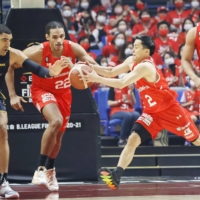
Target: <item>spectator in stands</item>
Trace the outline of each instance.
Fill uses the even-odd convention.
[[[194,27],[195,27],[195,25],[191,18],[185,18],[183,23],[182,32],[178,35],[177,42],[179,45],[185,44],[186,39],[186,35],[189,30]]]
[[[122,89],[110,88],[109,90],[108,105],[109,105],[111,109],[110,116],[111,119],[120,119],[122,120],[119,139],[118,145],[119,147],[123,147],[126,145],[127,141],[128,138],[131,133],[131,130],[135,121],[137,120],[140,115],[138,112],[134,111],[134,105],[136,101],[133,90],[134,89],[134,85],[133,84],[129,86]]]
[[[47,8],[52,9],[53,8],[57,8],[57,1],[55,0],[45,0],[46,9]]]
[[[168,12],[169,20],[172,29],[177,30],[178,33],[181,32],[183,20],[188,17],[190,11],[186,10],[184,10],[184,0],[173,0],[173,1],[175,8],[174,10]]]
[[[73,8],[77,8],[79,4],[79,0],[63,0],[63,4],[67,4],[66,3],[71,5]]]
[[[133,46],[132,43],[125,43],[120,50],[118,55],[112,57],[109,63],[109,67],[110,66],[114,67],[122,63],[127,57],[132,55],[133,54],[132,51]]]
[[[111,43],[112,44],[109,44],[103,47],[102,51],[102,55],[108,58],[108,61],[110,61],[113,56],[118,55],[118,54],[120,51],[120,50],[125,43],[126,41],[126,37],[123,33],[120,33],[116,34]]]
[[[90,45],[89,38],[86,36],[82,36],[84,37],[79,38],[78,43],[79,44],[83,47],[88,54],[95,60],[96,59],[96,55],[92,52],[90,52]]]
[[[70,4],[64,4],[62,7],[62,14],[64,23],[68,31],[68,33],[72,41],[77,43],[76,35],[76,31],[74,29],[74,23],[75,19],[73,15],[72,8]]]
[[[191,86],[189,90],[185,90],[182,95],[180,102],[182,106],[183,107],[188,111],[188,115],[194,122],[194,124],[197,120],[197,116],[199,116],[200,112],[199,114],[200,103],[199,99],[200,95],[200,92],[197,88],[192,80],[190,80],[190,86]]]
[[[157,24],[158,37],[154,40],[156,47],[155,52],[157,52],[162,56],[167,52],[172,51],[177,54],[178,52],[178,43],[174,41],[173,40],[168,38],[169,29],[169,25],[166,21],[162,21]]]
[[[157,14],[154,18],[155,24],[152,29],[151,31],[152,33],[150,34],[153,38],[157,37],[157,24],[162,21],[165,21],[169,22],[168,12],[168,8],[164,6],[161,6],[157,8]]]
[[[115,27],[119,20],[123,19],[124,18],[123,11],[123,4],[120,2],[116,2],[112,7],[112,13],[109,20],[109,23],[111,27]]]
[[[80,13],[84,11],[85,10],[91,10],[90,5],[90,1],[88,0],[80,0],[79,3],[78,9],[77,12]]]
[[[163,73],[164,76],[170,87],[175,86],[179,86],[184,87],[186,82],[186,79],[183,73],[182,74],[183,70],[182,67],[177,65],[177,63],[175,61],[175,57],[173,53],[174,52],[166,52],[163,57],[164,62],[165,66],[166,67],[162,69]]]
[[[199,21],[200,8],[199,7],[200,2],[199,4],[199,0],[192,0],[191,3],[191,9],[189,15],[189,16],[195,24],[196,23]]]
[[[144,0],[136,0],[135,7],[138,12],[138,13],[145,9],[146,9],[146,4],[145,6]]]
[[[105,28],[106,28],[105,24],[107,19],[107,15],[106,11],[102,10],[101,10],[99,11],[98,12],[96,18],[96,27],[92,32],[91,39],[90,43],[91,41],[91,46],[95,46],[99,47],[96,49],[102,49],[103,46],[102,41],[102,37],[106,36],[107,34]]]
[[[92,0],[94,1],[91,0],[90,3],[91,10],[92,10],[96,13],[97,13],[101,10],[104,10],[106,13],[106,7],[103,6],[101,0]]]
[[[101,55],[98,55],[95,60],[100,66],[107,67],[108,65],[107,58]],[[90,87],[92,93],[94,96],[94,93],[99,89],[97,88],[108,87],[100,83],[93,83]]]
[[[151,36],[150,33],[151,33],[151,29],[152,29],[155,23],[156,22],[152,19],[150,14],[148,10],[144,9],[146,10],[142,10],[139,15],[139,19],[140,21],[136,24],[133,26],[132,31],[132,37],[134,38],[138,36],[147,35]]]

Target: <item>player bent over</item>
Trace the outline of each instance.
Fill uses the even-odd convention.
[[[169,89],[167,82],[157,68],[151,56],[154,52],[155,48],[155,44],[151,37],[147,36],[136,37],[133,49],[133,56],[128,57],[123,63],[114,68],[99,68],[98,66],[94,66],[92,73],[88,73],[84,77],[87,82],[98,82],[116,88],[122,88],[133,83],[135,83],[144,104],[144,109],[142,114],[134,125],[131,136],[130,134],[127,144],[122,152],[116,169],[112,171],[106,168],[100,170],[100,175],[103,181],[112,189],[117,189],[119,185],[121,177],[124,171],[131,162],[134,156],[136,148],[144,141],[150,137],[155,138],[158,132],[164,129],[166,129],[178,135],[183,137],[197,146],[200,146],[199,132],[191,119],[187,117],[186,111],[181,107],[176,99],[177,95],[175,91]],[[132,71],[121,79],[107,78],[102,77],[102,76],[113,77],[128,71]]]

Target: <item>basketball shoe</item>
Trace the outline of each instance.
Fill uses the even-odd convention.
[[[5,181],[1,184],[3,185],[0,185],[0,197],[6,198],[9,199],[18,199],[19,197],[19,193],[11,189],[10,185],[9,187],[9,182],[4,180]]]
[[[47,171],[45,167],[41,166],[35,171],[32,181],[32,183],[35,185],[42,186],[46,186],[47,188],[48,182],[47,184],[46,176],[45,172]]]
[[[55,168],[47,170],[45,172],[47,182],[47,186],[50,191],[54,191],[55,192],[59,190],[59,186],[57,181],[56,176]]]
[[[54,192],[50,194],[44,199],[47,200],[59,200],[59,193],[55,192]]]

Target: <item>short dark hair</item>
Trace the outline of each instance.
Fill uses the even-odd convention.
[[[164,24],[167,25],[168,29],[170,29],[170,27],[169,23],[165,21],[162,21],[157,24],[157,28],[158,30],[160,26]]]
[[[52,21],[50,22],[46,25],[45,30],[46,34],[50,35],[48,34],[50,34],[50,29],[63,28],[64,30],[64,25],[61,23],[56,21]]]
[[[11,30],[6,26],[2,24],[0,24],[0,35],[4,33],[7,34],[12,34]]]
[[[141,40],[143,48],[149,49],[150,51],[150,55],[151,57],[154,53],[155,49],[155,44],[153,39],[149,36],[137,36],[135,39]]]

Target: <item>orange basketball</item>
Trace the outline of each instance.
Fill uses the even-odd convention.
[[[82,71],[83,69],[89,72],[92,72],[92,68],[89,66],[85,64],[77,64],[79,63],[75,64],[73,68],[71,70],[69,74],[69,80],[72,86],[77,89],[82,90],[88,88],[91,84],[92,86],[92,83],[88,83],[83,79],[84,80],[79,80],[82,76],[83,78],[83,74],[86,74]],[[81,77],[79,77],[79,74],[81,74]]]

